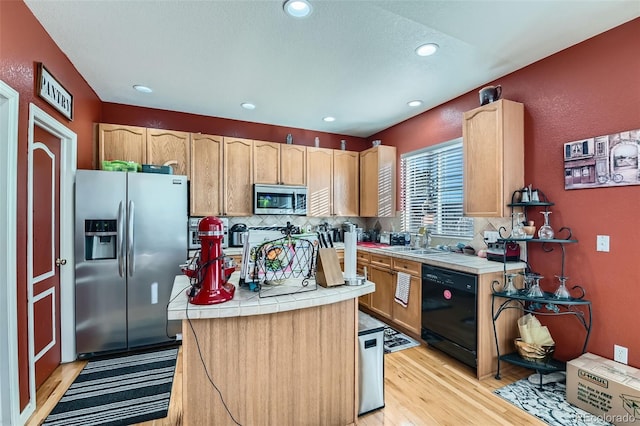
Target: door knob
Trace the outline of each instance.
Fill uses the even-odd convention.
[[[67,261],[66,259],[58,258],[57,258],[55,262],[58,267],[62,265],[66,265]]]

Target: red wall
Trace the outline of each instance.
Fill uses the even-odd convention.
[[[567,247],[567,274],[571,283],[583,285],[593,303],[594,326],[589,351],[611,358],[614,343],[629,347],[629,363],[640,368],[640,341],[637,337],[635,308],[640,295],[637,282],[640,277],[636,240],[640,240],[640,232],[635,229],[640,203],[640,186],[565,191],[561,144],[568,141],[640,127],[640,57],[633,41],[640,39],[640,18],[631,22],[495,81],[503,86],[503,97],[525,103],[526,182],[542,189],[555,203],[551,220],[553,227],[570,226],[580,243]],[[26,263],[27,155],[28,105],[34,103],[78,134],[78,168],[91,168],[94,158],[93,123],[108,122],[283,142],[287,133],[292,133],[296,144],[312,145],[314,136],[319,136],[323,147],[337,148],[341,139],[346,139],[348,150],[361,150],[369,147],[363,139],[295,129],[112,104],[103,104],[40,25],[22,1],[0,1],[0,78],[20,93],[18,141],[18,202],[17,247],[19,347],[21,406],[25,404],[28,394],[26,302]],[[473,91],[372,137],[398,146],[399,154],[461,136],[461,113],[478,105],[477,91]],[[74,122],[69,122],[55,110],[35,95],[36,62],[42,62],[74,97]],[[576,321],[566,320],[550,326],[561,356],[573,355],[580,336]],[[559,272],[559,251],[543,254],[539,248],[531,250],[530,260],[546,277],[544,285],[553,290],[552,276]],[[611,251],[606,253],[595,252],[595,235],[611,235]]]
[[[640,340],[637,325],[637,311],[640,298],[640,264],[638,260],[640,233],[637,228],[640,205],[640,186],[630,186],[572,190],[564,190],[563,144],[574,140],[640,128],[640,59],[637,42],[640,38],[640,18],[623,25],[549,57],[488,84],[502,84],[504,98],[525,104],[525,181],[542,190],[554,203],[550,220],[552,227],[569,226],[580,243],[566,246],[566,274],[569,278],[568,285],[582,285],[593,305],[593,328],[588,351],[613,359],[613,344],[629,347],[629,363],[640,368]],[[373,136],[387,144],[397,144],[399,154],[462,136],[462,112],[479,106],[477,89],[462,96]],[[580,352],[582,334],[575,318],[547,320],[557,344],[558,357],[568,359]],[[544,253],[539,246],[531,248],[529,258],[533,269],[544,274],[543,288],[554,291],[557,281],[553,275],[559,275],[561,252],[558,247],[551,253]],[[610,252],[595,252],[596,235],[610,235]],[[536,219],[536,226],[543,224],[541,217]]]
[[[93,91],[80,76],[66,57],[56,46],[22,1],[0,1],[0,78],[19,93],[18,163],[17,226],[17,279],[19,352],[18,357],[20,369],[20,404],[22,409],[28,400],[27,285],[26,281],[27,255],[26,243],[27,239],[27,166],[29,103],[33,103],[76,133],[78,137],[78,167],[90,168],[92,152],[92,123],[100,120],[101,102]],[[70,122],[56,110],[38,97],[35,88],[37,69],[37,62],[42,62],[61,84],[73,95],[74,109],[74,121]]]
[[[183,131],[260,140],[285,143],[288,132],[292,135],[294,144],[309,146],[313,146],[315,136],[319,137],[320,147],[338,149],[342,140],[346,140],[347,150],[360,151],[369,147],[366,139],[350,136],[319,132],[311,130],[284,127],[219,118],[155,109],[109,103],[104,103],[102,121],[106,123],[134,125],[144,127]]]

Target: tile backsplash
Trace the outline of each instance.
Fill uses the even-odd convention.
[[[474,235],[472,239],[464,238],[448,238],[432,236],[431,245],[455,245],[459,242],[472,246],[476,251],[487,247],[484,241],[484,231],[498,231],[502,226],[509,232],[511,228],[511,218],[473,218],[474,224]],[[367,218],[366,223],[366,229],[373,228],[377,221],[383,231],[402,231],[401,212],[397,212],[395,217],[377,218]]]
[[[299,227],[303,230],[310,229],[315,232],[318,225],[327,223],[329,228],[339,227],[347,220],[359,227],[365,227],[366,223],[364,219],[357,217],[340,217],[336,218],[332,217],[325,218],[317,217],[312,217],[289,215],[255,215],[248,217],[229,217],[229,225],[230,227],[237,223],[244,223],[249,227],[286,226],[288,221],[295,226]]]
[[[229,217],[229,227],[237,223],[243,223],[250,227],[269,226],[286,226],[287,222],[304,230],[309,229],[315,231],[318,225],[327,223],[329,228],[340,227],[346,220],[365,230],[377,228],[383,231],[402,231],[401,213],[397,212],[396,217],[372,218],[348,217],[329,217],[325,218],[287,215],[258,215],[247,217]],[[498,231],[502,226],[509,232],[511,228],[511,218],[474,218],[474,237],[470,239],[432,237],[431,245],[443,244],[448,245],[454,245],[460,242],[473,247],[475,251],[486,248],[483,235],[484,231]]]

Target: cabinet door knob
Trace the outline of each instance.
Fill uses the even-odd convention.
[[[55,262],[56,266],[61,267],[59,266],[66,265],[67,261],[66,259],[61,258],[57,258]]]

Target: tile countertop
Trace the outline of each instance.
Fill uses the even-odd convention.
[[[446,252],[429,254],[417,254],[413,253],[409,250],[405,251],[396,251],[400,246],[391,246],[380,244],[364,243],[367,245],[358,245],[356,250],[371,252],[423,263],[431,265],[474,274],[479,274],[508,271],[513,271],[523,269],[527,266],[525,262],[508,262],[504,264],[500,262],[490,261],[485,258],[481,258],[477,256],[450,252]],[[229,256],[234,255],[242,255],[242,247],[224,248],[224,254]],[[344,249],[344,243],[335,243],[335,249]]]
[[[527,266],[525,262],[509,262],[505,263],[492,261],[473,255],[468,255],[450,252],[435,253],[429,254],[414,254],[411,250],[403,251],[393,251],[393,246],[368,247],[358,246],[358,250],[381,254],[413,261],[419,262],[430,265],[473,274],[481,274],[508,271],[513,271],[523,269]]]
[[[195,305],[188,303],[186,293],[189,286],[189,279],[184,275],[175,276],[170,302],[167,308],[168,320],[219,318],[268,314],[318,306],[330,304],[356,298],[375,291],[375,284],[369,281],[362,285],[354,286],[343,285],[326,288],[318,285],[316,290],[284,295],[267,297],[260,297],[258,292],[253,292],[243,287],[239,288],[237,283],[240,276],[240,272],[235,272],[229,281],[237,286],[233,299],[223,303],[212,305]]]

